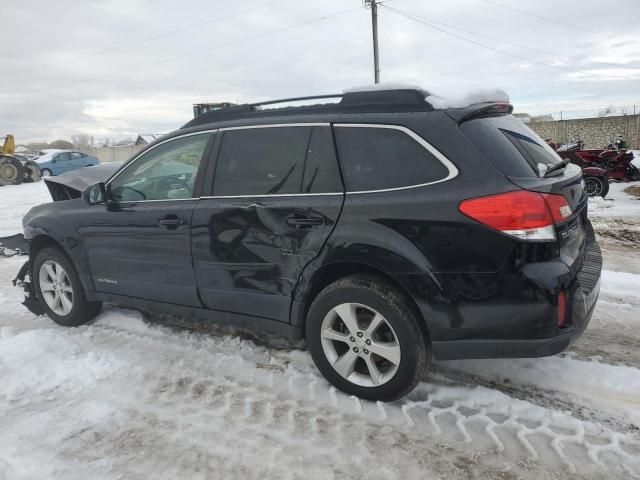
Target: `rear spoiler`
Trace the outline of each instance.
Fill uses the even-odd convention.
[[[480,118],[499,116],[511,114],[513,111],[513,105],[507,102],[487,102],[470,105],[462,108],[452,108],[447,110],[446,113],[459,124],[461,124],[469,120]]]

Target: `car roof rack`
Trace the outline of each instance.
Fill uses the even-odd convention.
[[[339,94],[329,94],[287,98],[247,104],[236,105],[207,112],[193,119],[181,128],[187,128],[221,121],[264,116],[291,115],[298,115],[318,113],[353,113],[376,112],[391,112],[404,110],[421,111],[433,111],[432,105],[426,101],[427,92],[417,88],[396,88],[389,89],[350,91]],[[341,99],[337,102],[320,102],[312,105],[292,106],[291,103],[314,100],[326,100],[329,99]]]

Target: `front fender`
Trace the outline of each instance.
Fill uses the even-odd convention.
[[[94,290],[87,259],[80,239],[77,230],[71,221],[64,214],[66,209],[73,206],[74,200],[40,205],[31,209],[23,219],[23,227],[25,240],[29,242],[29,250],[30,260],[34,259],[35,253],[34,249],[47,242],[53,241],[68,255],[75,267],[85,290],[90,291]]]

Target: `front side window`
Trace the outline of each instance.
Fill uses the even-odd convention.
[[[60,153],[55,157],[55,161],[58,162],[66,161],[70,160],[70,154],[68,153]]]
[[[347,190],[352,192],[391,189],[436,182],[445,178],[450,174],[448,168],[421,144],[404,131],[389,127],[339,126],[335,128],[336,141],[345,179]]]
[[[210,134],[200,134],[180,138],[167,142],[154,148],[137,159],[128,167],[114,178],[109,185],[110,198],[117,202],[149,200],[165,200],[191,198],[193,194],[195,180]]]

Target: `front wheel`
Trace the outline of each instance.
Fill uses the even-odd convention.
[[[600,196],[604,198],[607,194],[609,189],[609,185],[605,178],[596,176],[585,176],[584,180],[585,182],[585,188],[588,196],[593,197]]]
[[[51,177],[52,175],[52,171],[46,168],[41,170],[41,175],[43,178],[47,177]]]
[[[101,308],[101,302],[88,302],[79,278],[73,265],[66,255],[56,248],[48,247],[41,250],[36,257],[33,264],[33,280],[36,293],[49,317],[58,324],[71,327],[81,325],[93,319],[99,312]]]
[[[426,342],[415,315],[403,294],[382,278],[365,275],[356,275],[338,280],[320,292],[310,307],[306,327],[306,336],[310,352],[317,367],[330,383],[345,393],[369,400],[392,401],[409,393],[417,384],[426,367],[428,355]]]

